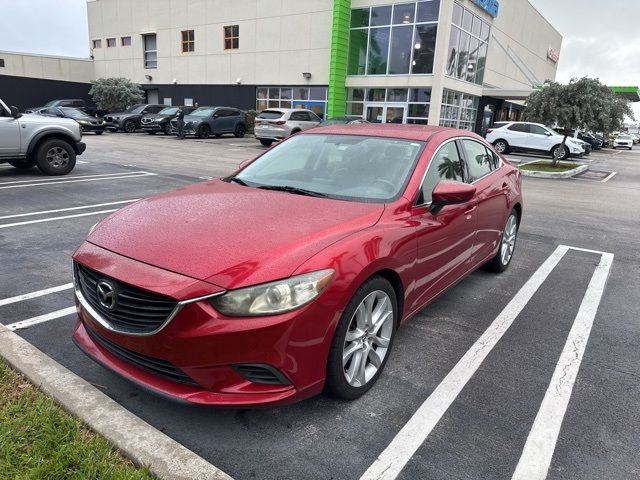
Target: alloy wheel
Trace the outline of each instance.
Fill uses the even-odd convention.
[[[382,365],[388,353],[394,326],[393,309],[392,302],[388,294],[380,290],[376,290],[367,295],[358,306],[350,321],[345,338],[342,355],[343,372],[346,380],[352,387],[363,387],[374,377]]]
[[[504,153],[506,150],[506,145],[504,142],[500,141],[499,141],[494,144],[494,147],[498,153]]]
[[[500,250],[500,258],[503,265],[507,265],[509,263],[514,252],[517,234],[517,222],[515,214],[511,214],[506,224],[502,239]]]
[[[57,146],[49,149],[47,152],[45,157],[47,162],[52,168],[56,169],[60,169],[65,167],[69,162],[69,153],[62,147]]]

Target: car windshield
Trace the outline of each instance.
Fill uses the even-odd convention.
[[[141,104],[137,104],[130,107],[126,110],[125,109],[125,113],[140,113],[144,110],[145,106],[146,105]]]
[[[200,107],[190,113],[189,114],[189,115],[194,116],[206,117],[212,115],[215,109],[214,107]]]
[[[177,113],[178,109],[178,107],[168,107],[163,109],[158,113],[161,115],[173,115]]]
[[[316,134],[297,136],[268,151],[241,171],[235,178],[252,187],[285,187],[291,191],[297,189],[337,199],[366,202],[383,202],[395,200],[401,195],[414,169],[424,143],[419,141],[349,135],[325,135]]]
[[[620,139],[627,140],[631,139],[631,136],[626,134],[621,134],[617,137]]]
[[[78,118],[87,116],[87,114],[75,108],[67,107],[60,107],[60,111],[61,109],[65,115],[65,116],[73,118]]]
[[[563,136],[565,135],[558,132],[552,128],[547,126],[543,127],[545,128],[551,133],[555,135]]]
[[[277,119],[282,117],[284,113],[284,112],[279,111],[275,110],[267,110],[260,112],[257,116],[257,118],[262,119]]]

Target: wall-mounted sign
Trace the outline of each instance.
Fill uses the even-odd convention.
[[[547,57],[552,61],[556,64],[559,60],[559,54],[554,48],[550,47],[548,50]]]
[[[472,0],[473,3],[477,5],[488,13],[495,18],[498,16],[499,10],[499,0]]]

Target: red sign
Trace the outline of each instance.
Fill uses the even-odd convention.
[[[555,63],[557,63],[559,60],[559,54],[554,48],[550,47],[548,50],[547,57]]]

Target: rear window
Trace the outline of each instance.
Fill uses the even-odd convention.
[[[284,113],[280,111],[274,110],[263,110],[257,117],[257,118],[264,119],[277,119],[282,117]]]

